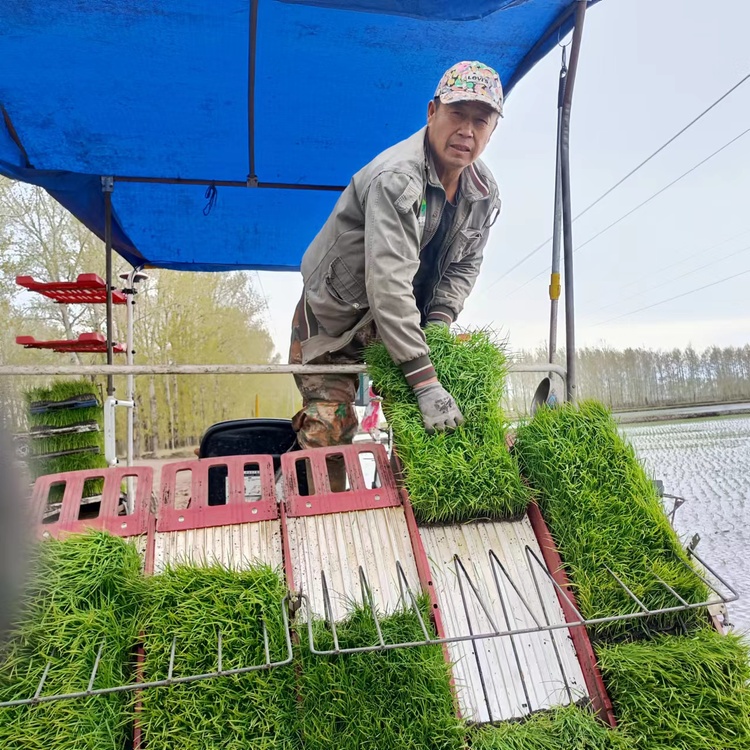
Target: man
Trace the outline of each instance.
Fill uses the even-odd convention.
[[[362,362],[363,348],[376,336],[380,338],[414,390],[427,432],[454,428],[464,420],[451,395],[439,383],[431,362],[422,327],[429,324],[449,325],[455,321],[476,281],[489,231],[501,206],[497,186],[488,168],[479,160],[502,114],[503,96],[498,73],[478,61],[464,61],[450,68],[441,79],[427,113],[427,126],[411,137],[385,151],[355,175],[301,261],[305,289],[294,315],[290,363],[339,364]],[[303,375],[295,378],[303,399],[303,408],[292,420],[301,446],[308,448],[351,443],[359,425],[353,405],[359,378],[352,375]]]

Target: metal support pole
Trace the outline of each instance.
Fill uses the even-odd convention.
[[[134,363],[134,319],[137,289],[135,285],[145,277],[140,271],[140,266],[131,270],[126,276],[122,274],[121,278],[125,278],[128,288],[123,289],[127,300],[127,316],[126,363],[131,367]],[[134,457],[134,407],[127,409],[127,434],[126,457],[127,466],[132,466]],[[135,375],[131,372],[126,375],[126,400],[135,404]]]
[[[565,286],[566,348],[567,391],[566,396],[568,401],[575,401],[577,395],[575,325],[573,255],[572,214],[570,180],[569,145],[570,137],[570,116],[574,86],[580,51],[587,0],[578,0],[570,57],[570,61],[563,103],[560,146],[563,225],[564,280]]]
[[[126,342],[126,365],[134,365],[134,322],[136,286],[136,278],[139,272],[139,268],[135,268],[126,276],[127,288],[123,290],[126,296],[127,329]],[[134,461],[134,420],[135,398],[135,376],[129,372],[126,376],[126,400],[131,404],[126,411],[127,416],[126,429],[126,466],[132,466]],[[127,485],[127,508],[129,513],[133,512],[135,501],[135,489],[133,477],[128,476],[126,480]]]
[[[133,339],[135,292],[133,277],[135,273],[135,269],[129,274],[127,296],[127,315],[126,362],[129,366],[134,364],[134,343]],[[127,466],[133,466],[134,450],[134,408],[128,408],[127,413],[126,462]],[[133,373],[126,375],[126,400],[134,403],[135,390],[134,386],[135,380]]]
[[[113,312],[112,289],[112,195],[114,181],[112,176],[102,176],[101,181],[104,197],[104,228],[106,271],[106,329],[107,351],[107,365],[113,364]],[[113,396],[115,391],[113,376],[107,374],[107,396]]]
[[[557,118],[555,180],[553,236],[551,273],[550,280],[549,293],[551,304],[550,311],[549,362],[553,364],[557,346],[558,311],[560,292],[560,246],[562,219],[561,158],[560,160],[562,113],[566,84],[567,71],[566,48],[562,46],[562,63],[559,77],[558,96],[558,114]]]

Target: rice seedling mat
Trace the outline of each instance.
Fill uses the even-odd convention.
[[[169,566],[181,563],[204,565],[218,564],[234,570],[246,570],[252,563],[261,562],[279,570],[283,567],[281,531],[275,485],[272,457],[267,455],[252,456],[230,456],[168,463],[162,470],[161,500],[159,505],[154,548],[154,572],[159,573]],[[226,495],[223,504],[209,505],[209,487],[212,472],[226,473]],[[189,475],[190,496],[186,508],[177,488]],[[249,483],[246,476],[251,473],[258,479],[257,483]]]
[[[750,747],[750,655],[747,641],[739,634],[723,635],[707,626],[689,635],[658,635],[650,640],[602,645],[597,649],[603,674],[608,682],[622,730],[634,739],[637,750],[711,750],[715,748],[745,750]]]
[[[30,430],[22,446],[32,477],[82,470],[107,468],[107,462],[104,455],[103,422],[103,410],[95,392],[95,385],[84,379],[74,380],[58,380],[45,387],[35,387],[25,390],[25,396],[28,406],[28,421]],[[86,482],[84,495],[94,497],[101,493],[102,479]],[[57,502],[61,500],[61,492],[53,491],[50,498]]]
[[[425,523],[457,523],[483,518],[502,520],[522,516],[531,496],[521,479],[515,457],[510,454],[506,443],[507,423],[499,405],[503,394],[507,362],[503,348],[489,332],[481,331],[455,336],[444,326],[427,326],[425,335],[438,379],[455,400],[466,420],[456,430],[427,434],[417,401],[399,366],[394,363],[384,345],[379,341],[366,348],[365,357],[374,388],[382,395],[384,414],[393,431],[395,447],[403,466],[403,479],[418,521]]]
[[[282,455],[282,469],[285,490],[284,535],[288,548],[287,581],[290,589],[303,593],[302,616],[341,621],[351,613],[353,603],[366,602],[367,588],[372,594],[372,604],[379,614],[394,613],[402,605],[409,605],[407,587],[416,595],[420,590],[420,581],[404,512],[384,447],[376,443],[358,443],[353,445],[294,452]],[[349,488],[342,492],[331,492],[328,471],[329,462],[337,458],[344,461]],[[362,465],[374,460],[376,467],[374,487],[366,487]],[[307,467],[308,494],[302,494],[298,477],[298,464]]]
[[[50,602],[42,602],[40,611],[53,622],[65,609],[66,615],[56,627],[61,629],[48,658],[50,669],[39,674],[28,695],[16,694],[8,700],[32,703],[36,695],[53,704],[63,696],[67,696],[63,703],[83,698],[89,693],[96,696],[122,684],[126,678],[124,653],[134,645],[134,609],[137,605],[137,592],[131,579],[137,577],[133,560],[147,560],[152,541],[153,517],[149,514],[153,474],[151,467],[121,467],[88,470],[43,476],[36,480],[31,500],[32,517],[36,522],[34,535],[42,545],[53,539],[57,552],[48,559],[60,559],[60,569],[56,571],[48,560],[45,578],[39,585],[48,587]],[[116,607],[96,603],[97,599],[81,595],[74,585],[79,574],[91,587],[97,582],[101,590],[130,590],[132,602],[126,607],[119,601]],[[103,486],[98,516],[80,518],[89,511],[88,498],[84,497],[84,486],[93,479],[100,480]],[[131,477],[137,485],[132,513],[120,514],[122,484]],[[56,515],[46,514],[52,490],[63,496]],[[77,681],[61,681],[55,673],[59,670],[73,674],[79,666]],[[99,537],[91,536],[91,551],[86,550],[85,532],[100,532]],[[51,709],[51,715],[68,715],[70,708]],[[120,538],[125,538],[134,548],[128,552]],[[50,636],[34,636],[34,641],[44,643]],[[44,624],[32,624],[30,631],[44,629]],[[76,535],[69,548],[64,541],[72,535]],[[105,696],[103,706],[117,705]],[[132,631],[133,642],[127,642],[127,631]],[[81,570],[76,570],[74,561],[80,559]],[[121,571],[116,564],[121,558],[124,566]],[[64,606],[52,601],[59,596]],[[41,551],[40,558],[46,562],[45,552]],[[29,674],[37,667],[30,663]],[[89,705],[96,697],[85,698]],[[123,613],[129,611],[132,623]],[[88,690],[85,682],[79,680],[88,677]]]
[[[0,672],[0,747],[29,750],[43,748],[94,750],[122,750],[128,739],[132,717],[133,693],[99,694],[114,685],[124,685],[133,678],[129,666],[137,634],[137,620],[142,591],[141,562],[137,550],[126,540],[102,531],[84,535],[66,535],[63,540],[52,538],[39,543],[30,562],[33,573],[29,580],[20,620],[3,648]],[[33,706],[35,695],[41,701]]]
[[[542,553],[531,524],[526,516],[516,521],[479,521],[458,525],[420,527],[419,531],[429,560],[446,637],[486,634],[552,625],[564,626],[566,620],[553,585],[541,567],[526,553],[529,548],[542,560]],[[578,657],[567,628],[448,643],[448,647],[461,713],[467,720],[476,723],[504,721],[525,716],[533,712],[586,699],[589,694]]]
[[[265,748],[290,748],[295,697],[291,639],[287,617],[281,530],[272,457],[268,455],[213,457],[165,464],[154,536],[152,563],[152,610],[144,636],[143,679],[148,683],[168,679],[173,665],[175,678],[223,672],[221,677],[198,683],[150,688],[142,694],[133,748],[172,748],[176,739],[181,747],[190,748],[236,741],[238,747],[256,743]],[[224,497],[214,497],[216,476],[224,477]],[[188,498],[183,497],[178,486],[188,484]]]
[[[670,525],[652,482],[636,459],[633,449],[623,440],[609,411],[598,402],[584,401],[577,404],[563,404],[553,409],[539,409],[534,418],[519,428],[514,446],[522,468],[538,494],[540,503],[576,589],[581,612],[596,639],[649,634],[651,628],[666,630],[678,627],[696,628],[705,624],[708,604],[726,604],[738,598],[737,591],[692,551],[685,550]]]

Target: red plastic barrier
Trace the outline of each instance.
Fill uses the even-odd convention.
[[[401,504],[386,452],[382,444],[370,442],[343,446],[335,446],[287,453],[282,455],[281,462],[284,482],[286,513],[290,517],[306,516],[393,507]],[[349,489],[339,492],[331,492],[327,458],[342,456],[349,481]],[[373,489],[367,488],[360,461],[360,454],[372,454],[381,486]],[[306,467],[309,494],[301,495],[296,468],[300,462]]]
[[[125,537],[140,535],[147,533],[153,477],[152,467],[115,467],[111,468],[85,470],[48,475],[37,478],[31,499],[38,524],[37,535],[43,537],[57,537],[63,533],[83,532],[89,529],[105,530],[114,535]],[[102,478],[104,482],[98,516],[91,518],[80,518],[90,498],[83,498],[85,481]],[[137,481],[135,492],[134,513],[125,515],[120,515],[120,508],[123,484],[127,477],[135,477]],[[51,488],[62,483],[65,487],[58,518],[47,522],[43,521]]]
[[[196,459],[166,464],[162,470],[161,502],[159,506],[156,531],[163,532],[213,527],[277,519],[279,515],[275,492],[275,481],[272,456],[268,455],[246,455]],[[214,467],[226,467],[228,487],[226,504],[208,506],[209,470]],[[258,465],[261,495],[260,500],[247,502],[245,495],[245,470],[247,465]],[[176,508],[177,492],[177,474],[182,471],[191,471],[189,506],[183,509]]]

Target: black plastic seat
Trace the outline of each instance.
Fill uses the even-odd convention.
[[[275,473],[280,470],[281,454],[299,449],[291,421],[287,419],[258,419],[231,420],[217,423],[208,428],[201,439],[198,454],[199,458],[207,458],[240,455],[272,455]],[[226,503],[226,469],[219,467],[212,467],[209,472],[208,505],[219,505]]]

